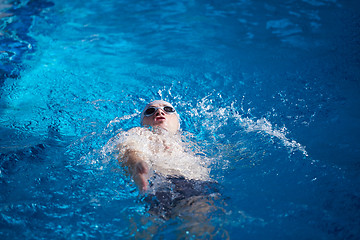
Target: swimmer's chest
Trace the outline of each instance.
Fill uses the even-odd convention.
[[[167,139],[162,136],[150,136],[149,139],[150,141],[147,147],[149,148],[150,152],[154,153],[155,154],[172,155],[177,154],[184,153],[184,149],[182,145],[176,140],[171,138]]]

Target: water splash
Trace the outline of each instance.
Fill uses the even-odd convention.
[[[250,110],[245,110],[242,104],[239,109],[235,106],[237,102],[233,100],[227,105],[220,93],[216,94],[211,93],[200,100],[195,108],[193,108],[191,112],[188,112],[191,116],[200,119],[206,130],[219,137],[222,138],[226,137],[226,134],[230,134],[236,131],[257,132],[277,139],[291,152],[300,151],[305,156],[309,156],[304,146],[287,136],[290,134],[288,129],[284,126],[279,128],[264,117],[258,118],[250,114]],[[221,132],[223,127],[228,126],[226,125],[232,124],[233,132],[227,133]],[[241,126],[241,130],[237,128]]]
[[[248,117],[244,117],[239,114],[237,112],[232,116],[236,119],[240,126],[242,126],[246,131],[253,132],[260,132],[265,133],[270,136],[275,137],[281,141],[285,147],[289,148],[290,152],[296,151],[300,151],[303,155],[308,156],[308,154],[304,146],[294,140],[290,139],[285,135],[289,134],[287,133],[287,129],[284,125],[284,127],[280,129],[276,129],[271,122],[266,119],[267,118],[262,118],[255,120],[251,119]]]

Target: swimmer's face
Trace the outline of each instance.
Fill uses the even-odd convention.
[[[156,109],[154,114],[149,116],[144,116],[142,123],[142,125],[146,125],[154,127],[159,127],[165,129],[170,132],[175,133],[178,131],[180,125],[179,120],[177,116],[174,112],[168,112],[164,110],[164,106],[165,107],[169,106],[165,104],[160,103],[162,104],[155,104],[151,105],[146,109],[153,107]]]

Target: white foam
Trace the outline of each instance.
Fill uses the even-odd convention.
[[[189,113],[200,119],[206,127],[207,130],[218,135],[223,133],[217,133],[218,129],[228,124],[232,119],[236,123],[247,132],[260,132],[275,138],[279,139],[282,144],[287,148],[288,148],[290,152],[299,151],[306,156],[309,156],[304,146],[292,139],[287,136],[289,134],[287,129],[284,125],[282,128],[278,128],[267,119],[263,117],[258,119],[254,117],[251,118],[243,116],[234,106],[236,102],[232,102],[230,105],[226,105],[221,107],[217,107],[213,105],[213,102],[220,101],[222,100],[222,96],[218,93],[216,97],[212,94],[209,95],[200,100],[196,108]],[[248,115],[249,111],[246,113],[242,106],[240,111]],[[239,129],[234,129],[235,132]]]
[[[287,133],[287,128],[284,126],[283,128],[279,129],[274,128],[272,124],[265,118],[261,118],[256,120],[253,120],[247,117],[243,117],[237,113],[236,112],[233,116],[237,121],[246,131],[250,132],[257,131],[265,133],[271,136],[275,137],[280,140],[285,147],[289,148],[290,151],[298,151],[302,152],[305,156],[309,156],[304,146],[294,140],[289,139],[286,135]]]

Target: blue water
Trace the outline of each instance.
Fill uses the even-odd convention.
[[[360,239],[360,182],[359,175],[360,93],[359,2],[333,0],[243,1],[110,1],[59,1],[9,1],[0,3],[0,95],[0,192],[0,239],[107,239],[138,238],[172,239],[180,238],[197,239],[202,237],[187,229],[193,222],[179,218],[164,220],[146,213],[147,206],[131,181],[118,165],[109,139],[119,133],[139,125],[139,115],[144,105],[151,100],[162,98],[173,103],[180,115],[182,130],[192,133],[208,157],[214,160],[211,176],[219,182],[221,197],[213,203],[220,209],[207,217],[212,229],[209,234],[218,239]]]

